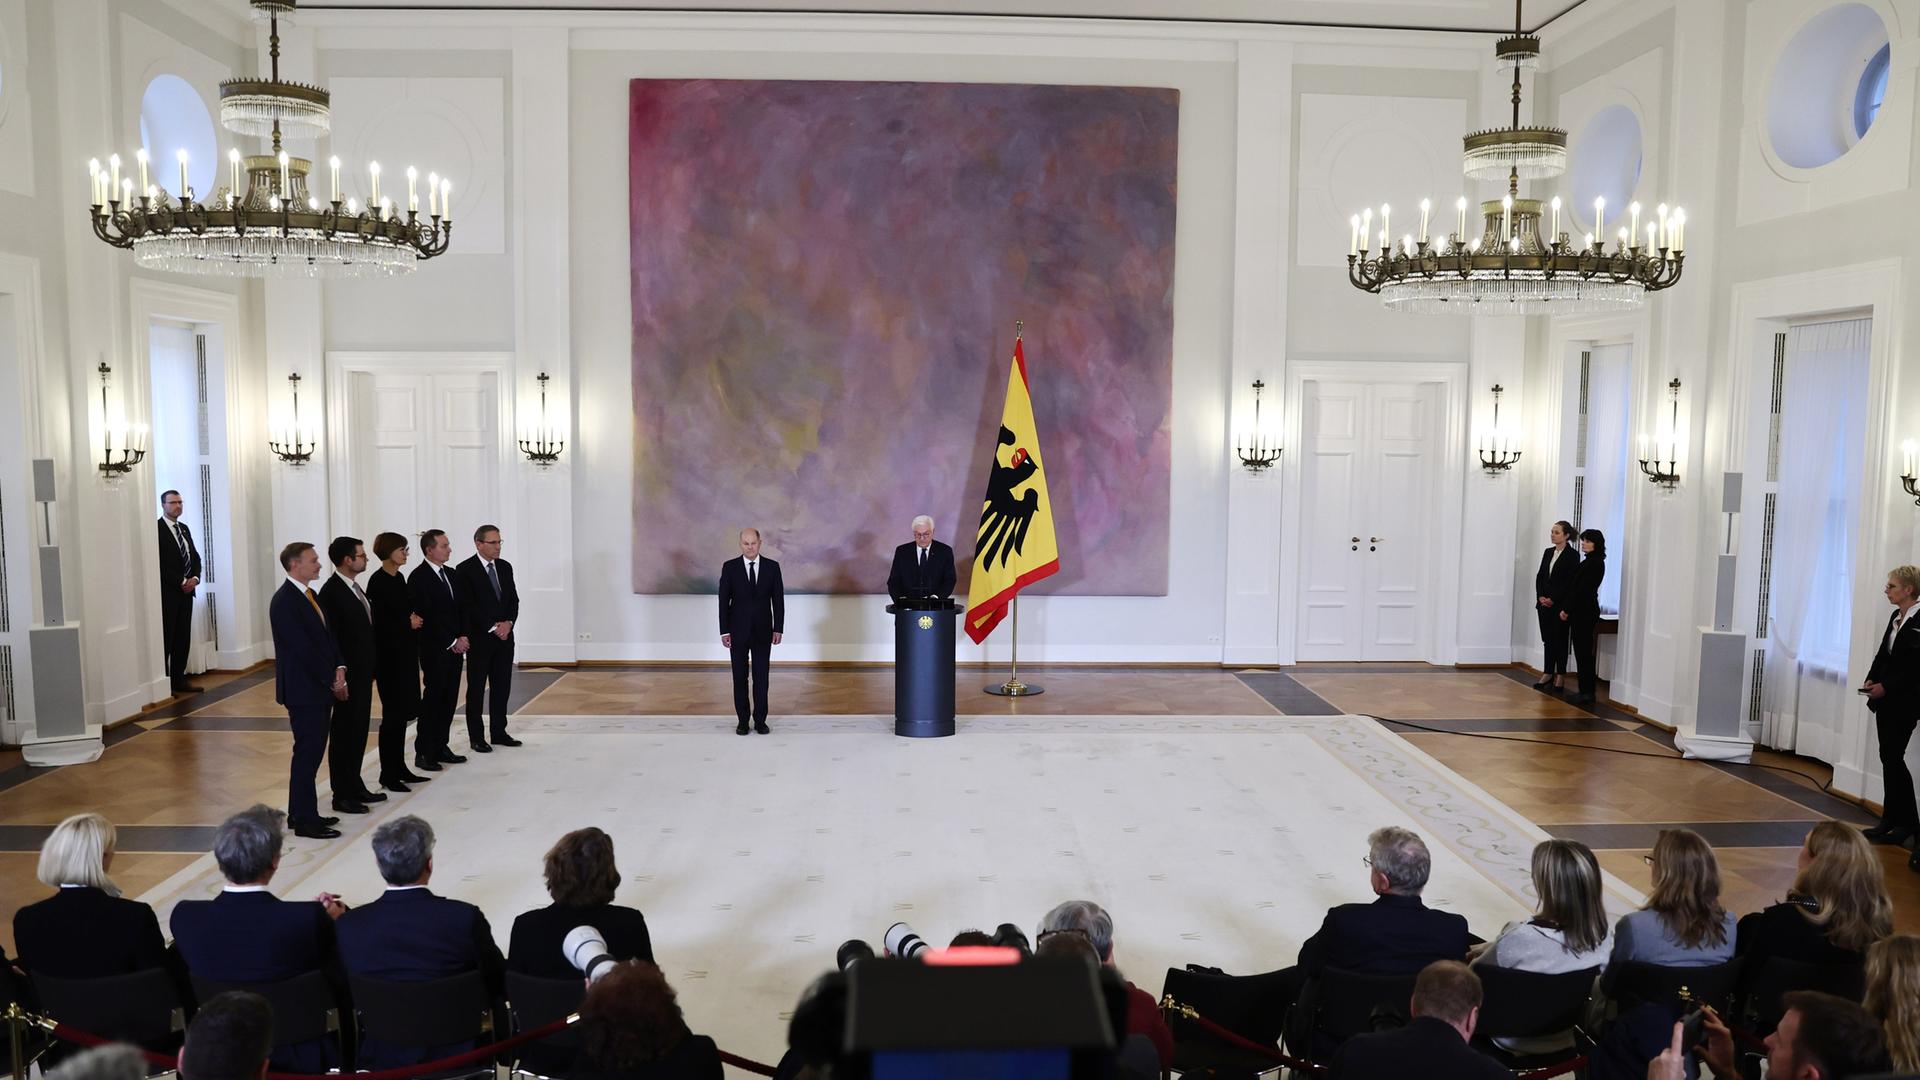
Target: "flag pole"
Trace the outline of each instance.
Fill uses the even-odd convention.
[[[985,692],[999,696],[1017,697],[1038,695],[1044,692],[1044,688],[1037,684],[1022,683],[1018,678],[1017,648],[1018,634],[1018,593],[1009,602],[1011,610],[1010,673],[1006,682],[985,687]],[[1016,320],[1016,344],[1022,339],[1024,320]]]

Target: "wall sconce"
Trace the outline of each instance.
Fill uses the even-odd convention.
[[[1250,472],[1258,475],[1276,463],[1282,451],[1278,445],[1269,441],[1263,433],[1260,423],[1260,399],[1265,383],[1256,379],[1252,384],[1254,395],[1254,415],[1252,431],[1236,445],[1236,452],[1242,465]]]
[[[1912,438],[1902,442],[1903,464],[1903,471],[1900,478],[1903,489],[1908,495],[1913,497],[1916,506],[1920,506],[1920,472],[1916,471],[1920,463],[1920,449]]]
[[[296,372],[288,376],[292,400],[291,422],[270,438],[269,445],[270,451],[282,462],[293,467],[302,467],[312,458],[317,448],[317,437],[313,431],[302,428],[300,421],[298,391],[302,377]]]
[[[564,449],[565,443],[548,423],[547,414],[547,387],[551,377],[542,371],[536,378],[539,385],[540,413],[538,426],[531,429],[519,440],[519,445],[528,460],[544,470],[557,462]]]
[[[1491,389],[1493,400],[1493,420],[1491,432],[1479,439],[1478,456],[1483,468],[1490,474],[1497,474],[1509,470],[1522,457],[1522,452],[1516,449],[1516,440],[1501,429],[1499,417],[1500,401],[1505,389],[1496,383]]]
[[[109,392],[111,369],[103,360],[97,368],[101,383],[103,443],[102,456],[97,468],[108,483],[116,483],[131,471],[132,467],[142,461],[147,453],[148,429],[146,424],[126,424],[123,416],[117,424],[109,403]]]
[[[1664,440],[1657,437],[1651,441],[1642,433],[1638,465],[1650,481],[1671,491],[1679,479],[1678,462],[1678,396],[1682,383],[1676,376],[1668,385],[1668,393],[1671,403],[1671,412]]]

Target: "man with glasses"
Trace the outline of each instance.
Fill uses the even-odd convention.
[[[1103,966],[1113,967],[1113,920],[1099,904],[1084,899],[1060,903],[1044,915],[1036,929],[1036,947],[1055,935],[1070,934],[1085,937]],[[1143,1035],[1152,1043],[1163,1071],[1172,1069],[1174,1052],[1173,1037],[1160,1012],[1156,999],[1127,980],[1127,1035]]]
[[[481,525],[474,533],[476,552],[456,568],[464,589],[471,651],[467,659],[466,715],[471,747],[476,752],[489,754],[494,746],[517,747],[523,743],[506,732],[514,653],[513,625],[518,615],[519,602],[511,564],[500,558],[502,547],[500,531],[495,525]],[[482,725],[483,698],[490,718],[490,731]]]

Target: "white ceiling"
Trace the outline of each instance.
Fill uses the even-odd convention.
[[[554,0],[303,0],[301,7],[319,9],[360,8],[422,8],[526,10],[548,8],[624,10],[672,9],[766,12],[814,11],[1181,20],[1384,27],[1493,32],[1510,31],[1514,24],[1514,0]],[[1524,26],[1530,31],[1584,2],[1580,0],[1531,0],[1524,8]]]

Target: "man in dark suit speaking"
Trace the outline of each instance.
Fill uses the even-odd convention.
[[[784,596],[779,564],[760,555],[761,537],[758,529],[746,528],[739,533],[740,557],[724,562],[718,588],[720,641],[730,651],[738,735],[749,734],[748,672],[751,665],[752,681],[751,717],[755,731],[767,734],[769,649],[781,641],[784,622]]]
[[[954,556],[950,546],[934,539],[934,521],[929,515],[919,515],[911,524],[913,540],[898,547],[895,551],[888,582],[888,591],[895,603],[908,599],[934,598],[945,599],[952,596],[956,583]]]
[[[337,819],[318,815],[315,779],[327,745],[330,718],[334,702],[348,697],[348,674],[310,583],[320,575],[320,560],[312,544],[294,541],[282,550],[279,561],[287,575],[270,602],[270,620],[275,651],[276,701],[287,709],[294,738],[287,816],[297,836],[319,839],[338,837]]]

